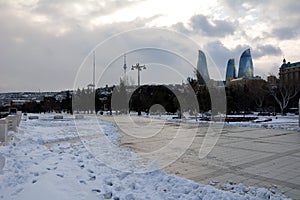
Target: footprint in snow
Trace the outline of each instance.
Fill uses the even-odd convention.
[[[92,189],[92,193],[93,192],[101,193],[101,190],[99,189]]]
[[[94,173],[94,171],[90,169],[86,170],[90,173]]]
[[[55,174],[59,177],[64,178],[64,175],[62,174]]]
[[[91,176],[89,180],[92,181],[96,180],[96,176]]]
[[[108,192],[104,194],[104,198],[107,199],[111,199],[112,197],[112,192]]]

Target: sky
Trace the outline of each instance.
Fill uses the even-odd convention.
[[[238,68],[239,58],[243,51],[247,48],[251,49],[254,67],[254,74],[265,78],[270,74],[278,76],[278,71],[283,59],[292,62],[300,61],[299,51],[300,45],[300,1],[296,0],[250,0],[210,0],[204,1],[190,0],[85,0],[0,0],[0,70],[0,92],[25,91],[56,91],[85,87],[92,82],[93,60],[93,51],[95,51],[96,73],[96,83],[99,88],[107,84],[118,84],[120,77],[124,75],[123,67],[124,53],[126,53],[127,73],[127,78],[137,85],[137,72],[129,68],[136,63],[146,64],[146,69],[141,71],[141,84],[170,83],[180,83],[186,81],[187,76],[194,76],[193,70],[197,62],[197,52],[199,48],[205,52],[208,60],[208,69],[212,78],[220,80],[225,78],[226,65],[229,58],[235,58],[236,69]]]

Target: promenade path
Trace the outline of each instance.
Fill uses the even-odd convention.
[[[214,184],[218,187],[227,182],[242,183],[248,186],[271,188],[281,192],[294,199],[300,199],[300,132],[296,132],[283,130],[265,129],[252,128],[248,127],[234,127],[224,126],[221,132],[216,144],[207,156],[201,159],[199,157],[199,151],[203,142],[208,129],[208,124],[194,124],[171,122],[159,119],[154,119],[132,116],[131,121],[122,116],[101,116],[99,119],[113,122],[117,121],[120,132],[123,136],[121,140],[121,146],[125,147],[129,147],[142,156],[149,152],[158,151],[174,139],[178,129],[183,130],[181,134],[182,148],[178,145],[178,152],[183,151],[183,155],[167,165],[160,166],[164,171],[204,184]],[[191,139],[194,142],[186,149],[184,148]],[[195,135],[189,134],[184,134],[184,130],[188,133],[195,132]],[[148,132],[153,130],[153,135],[149,136]],[[130,129],[123,130],[122,127],[130,127]],[[167,152],[171,157],[177,155]],[[127,130],[131,130],[135,133],[133,134]],[[152,159],[149,156],[145,159]],[[147,135],[143,135],[146,131]]]

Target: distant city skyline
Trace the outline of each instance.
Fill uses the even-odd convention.
[[[16,1],[0,1],[0,8],[0,45],[0,67],[0,92],[29,91],[59,91],[72,88],[80,67],[86,57],[86,65],[92,70],[92,61],[91,56],[87,57],[92,51],[95,46],[115,34],[141,28],[161,28],[175,31],[194,41],[200,47],[187,50],[185,57],[196,69],[198,49],[204,51],[208,61],[208,69],[210,77],[218,80],[225,79],[227,63],[229,59],[234,58],[237,66],[241,54],[247,47],[251,49],[254,71],[254,76],[258,75],[265,79],[269,74],[278,75],[283,58],[291,62],[300,62],[299,52],[300,44],[300,1],[295,0],[253,1],[214,0],[206,1],[188,0],[184,1],[176,0],[140,0],[106,1],[93,0],[89,1],[69,0],[54,1],[46,0],[42,1],[34,0],[20,0]],[[172,77],[169,72],[174,60],[172,56],[163,57],[158,54],[152,54],[158,57],[155,67],[149,68],[142,73],[142,84],[157,82],[178,82],[185,81],[183,77],[193,75],[191,68],[187,68],[185,72],[180,71],[180,76]],[[100,76],[104,71],[107,62],[108,54],[119,48],[121,53],[116,54],[121,58],[114,63],[120,64],[118,73],[123,74],[123,54],[137,46],[141,35],[136,35],[138,37],[119,41],[124,46],[108,46],[107,51],[96,52],[97,60],[96,73]],[[130,66],[138,62],[145,64],[151,64],[152,55],[139,60],[138,55],[146,56],[140,53],[135,55],[128,55],[126,65]],[[149,33],[146,40],[149,45],[159,43],[163,46],[163,42],[159,40],[160,36]],[[83,77],[82,87],[92,82],[92,73],[87,70]],[[177,43],[168,43],[167,49],[180,49]],[[219,71],[220,77],[210,66],[209,60],[213,61]],[[133,74],[127,73],[137,82],[135,72],[130,72]],[[160,66],[160,62],[166,64]],[[113,83],[117,83],[118,77]],[[155,76],[158,72],[160,76]]]

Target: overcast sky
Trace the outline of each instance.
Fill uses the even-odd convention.
[[[19,91],[56,91],[78,87],[84,87],[92,81],[92,50],[96,51],[96,77],[98,86],[102,86],[106,83],[116,85],[123,72],[123,53],[127,52],[127,65],[130,66],[138,62],[147,66],[146,70],[142,71],[142,84],[166,82],[179,83],[186,80],[186,76],[193,76],[193,67],[197,62],[197,50],[202,49],[207,55],[209,62],[208,68],[212,78],[219,79],[225,76],[225,67],[229,58],[235,58],[235,64],[238,69],[239,57],[246,48],[250,47],[253,58],[254,68],[254,74],[265,78],[270,74],[278,75],[278,68],[281,64],[284,57],[289,61],[293,62],[300,61],[300,1],[264,0],[253,0],[249,1],[235,0],[210,0],[206,1],[192,0],[124,0],[114,1],[102,0],[0,0],[0,64],[1,68],[0,77],[0,92]],[[135,71],[128,70],[127,74],[137,83]]]

